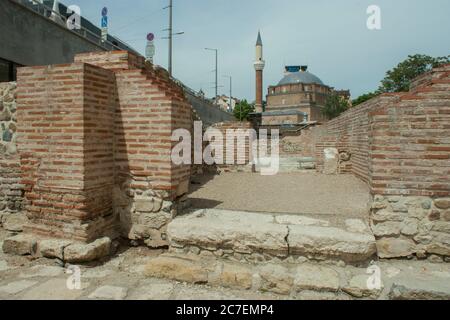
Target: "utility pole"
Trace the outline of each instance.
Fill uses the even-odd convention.
[[[232,76],[225,76],[223,77],[229,78],[230,82],[230,86],[229,101],[229,110],[231,113],[233,109],[232,108]]]
[[[172,76],[173,70],[172,57],[173,59],[173,36],[176,35],[181,35],[185,33],[183,31],[175,33],[173,33],[173,0],[169,0],[169,6],[162,8],[165,9],[169,9],[169,26],[167,29],[163,29],[163,31],[168,31],[168,36],[166,37],[161,38],[163,39],[167,39],[169,40],[168,51],[168,71],[170,76]]]
[[[218,49],[206,48],[204,50],[215,51],[215,100],[217,99],[218,95],[218,60]]]
[[[173,0],[170,0],[169,7],[169,50],[168,67],[169,75],[172,76],[172,54],[173,34]]]

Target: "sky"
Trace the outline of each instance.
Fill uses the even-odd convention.
[[[174,0],[174,32],[185,32],[174,37],[173,60],[173,75],[196,91],[201,89],[211,98],[214,94],[214,52],[204,50],[206,47],[219,49],[219,94],[229,94],[229,81],[225,76],[233,76],[233,96],[253,101],[255,96],[255,72],[253,66],[257,33],[261,30],[266,66],[264,73],[264,88],[278,83],[283,76],[284,65],[305,65],[326,84],[337,89],[350,89],[353,98],[376,89],[387,71],[412,54],[420,53],[435,56],[450,55],[450,0],[443,0]],[[120,38],[141,53],[145,54],[146,34],[150,32],[156,34],[154,63],[167,68],[168,54],[168,41],[162,38],[167,36],[168,16],[168,0],[63,0],[64,5],[79,5],[83,16],[95,24],[100,26],[101,10],[105,5],[109,10],[109,33]],[[378,5],[381,10],[381,30],[368,30],[366,22],[369,17],[366,11],[369,5]]]

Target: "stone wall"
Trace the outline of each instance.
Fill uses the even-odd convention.
[[[316,142],[320,139],[323,130],[323,126],[314,126],[306,129],[302,129],[298,134],[294,134],[290,135],[286,133],[280,137],[280,146],[279,150],[280,156],[312,157],[313,159],[316,155]]]
[[[18,213],[21,211],[23,204],[23,186],[20,181],[20,167],[16,144],[17,138],[17,121],[16,112],[17,108],[16,101],[16,82],[9,83],[0,83],[0,177],[0,225],[6,229],[14,232],[21,231],[23,219]]]
[[[316,147],[319,169],[324,170],[326,166],[324,152],[334,148],[338,154],[347,153],[351,159],[343,165],[336,157],[338,171],[352,173],[368,183],[374,198],[371,216],[372,228],[377,239],[379,256],[389,258],[411,256],[415,255],[421,259],[431,255],[450,256],[450,224],[448,220],[448,198],[450,194],[450,100],[450,65],[446,65],[420,77],[413,82],[409,92],[382,95],[371,100],[346,112],[326,125],[327,134],[319,140]]]
[[[215,145],[219,148],[223,150],[223,164],[218,164],[214,166],[220,171],[227,172],[252,172],[252,167],[250,163],[250,153],[251,147],[249,135],[249,130],[253,130],[253,125],[249,122],[226,122],[214,124],[211,128],[219,130],[223,136],[223,141]],[[232,153],[234,161],[234,164],[226,164],[227,160],[227,146],[232,144],[234,142]],[[241,144],[237,142],[241,140]]]
[[[138,243],[142,242],[152,247],[166,246],[165,227],[183,204],[189,186],[190,166],[186,165],[177,166],[172,163],[170,155],[175,142],[171,141],[172,131],[179,128],[192,129],[192,108],[185,98],[183,89],[170,79],[165,71],[145,63],[144,58],[124,51],[79,54],[73,64],[21,68],[18,74],[18,125],[20,134],[19,147],[23,180],[27,202],[26,211],[29,220],[24,233],[49,238],[61,238],[89,243],[104,236],[115,238],[120,234]]]

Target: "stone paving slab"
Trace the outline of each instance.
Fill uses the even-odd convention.
[[[90,294],[88,298],[91,299],[112,300],[124,300],[128,293],[128,289],[127,288],[114,286],[107,285],[98,288],[94,292]]]
[[[20,299],[23,300],[74,300],[80,298],[84,294],[84,290],[72,290],[68,289],[67,284],[67,279],[64,278],[60,279],[53,279],[47,280],[39,285],[34,287],[26,292]],[[89,286],[86,283],[85,287]]]
[[[213,209],[200,209],[176,218],[168,226],[169,246],[176,250],[192,250],[196,247],[200,254],[204,252],[213,254],[220,250],[249,257],[262,254],[280,258],[304,256],[322,259],[331,259],[357,263],[367,261],[375,255],[376,251],[375,238],[362,220],[350,219],[347,228],[338,227],[325,220],[299,216],[288,216],[275,213],[263,213]],[[355,221],[359,221],[359,229],[355,231]]]
[[[171,279],[161,279],[150,277],[144,272],[152,260],[172,256],[171,266],[176,264],[185,265],[187,256],[177,257],[162,251],[157,252],[146,248],[128,248],[122,250],[109,261],[93,266],[80,266],[81,278],[81,290],[70,290],[67,286],[67,281],[73,274],[66,273],[64,268],[55,266],[56,261],[42,258],[36,260],[17,256],[3,255],[2,260],[7,263],[8,268],[0,272],[0,299],[11,300],[29,299],[34,300],[64,299],[71,300],[109,299],[146,300],[184,299],[201,300],[213,299],[252,300],[285,299],[306,300],[310,299],[331,300],[368,299],[450,299],[450,263],[432,263],[428,261],[388,260],[375,262],[373,266],[379,268],[382,284],[381,290],[368,290],[367,285],[370,275],[367,268],[331,262],[314,262],[307,259],[259,264],[245,263],[225,260],[213,257],[195,256],[190,260],[192,264],[200,263],[203,269],[207,272],[206,283],[196,285]],[[198,273],[199,268],[184,269],[185,273],[194,272]],[[165,270],[167,275],[178,271],[174,268]],[[264,292],[259,290],[260,287],[268,290]],[[164,264],[160,264],[158,268],[164,268]],[[262,268],[265,264],[264,275]]]
[[[25,280],[21,280],[19,281],[14,281],[9,283],[5,285],[0,286],[0,294],[11,295],[13,295],[21,292],[39,283],[36,281]]]

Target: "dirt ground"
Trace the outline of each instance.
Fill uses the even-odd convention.
[[[294,173],[280,174],[273,176],[265,176],[255,173],[224,173],[219,175],[205,175],[194,178],[189,197],[194,208],[209,208],[263,212],[301,214],[315,216],[320,216],[363,217],[368,216],[368,206],[370,198],[368,185],[351,175],[327,175],[311,173]]]

